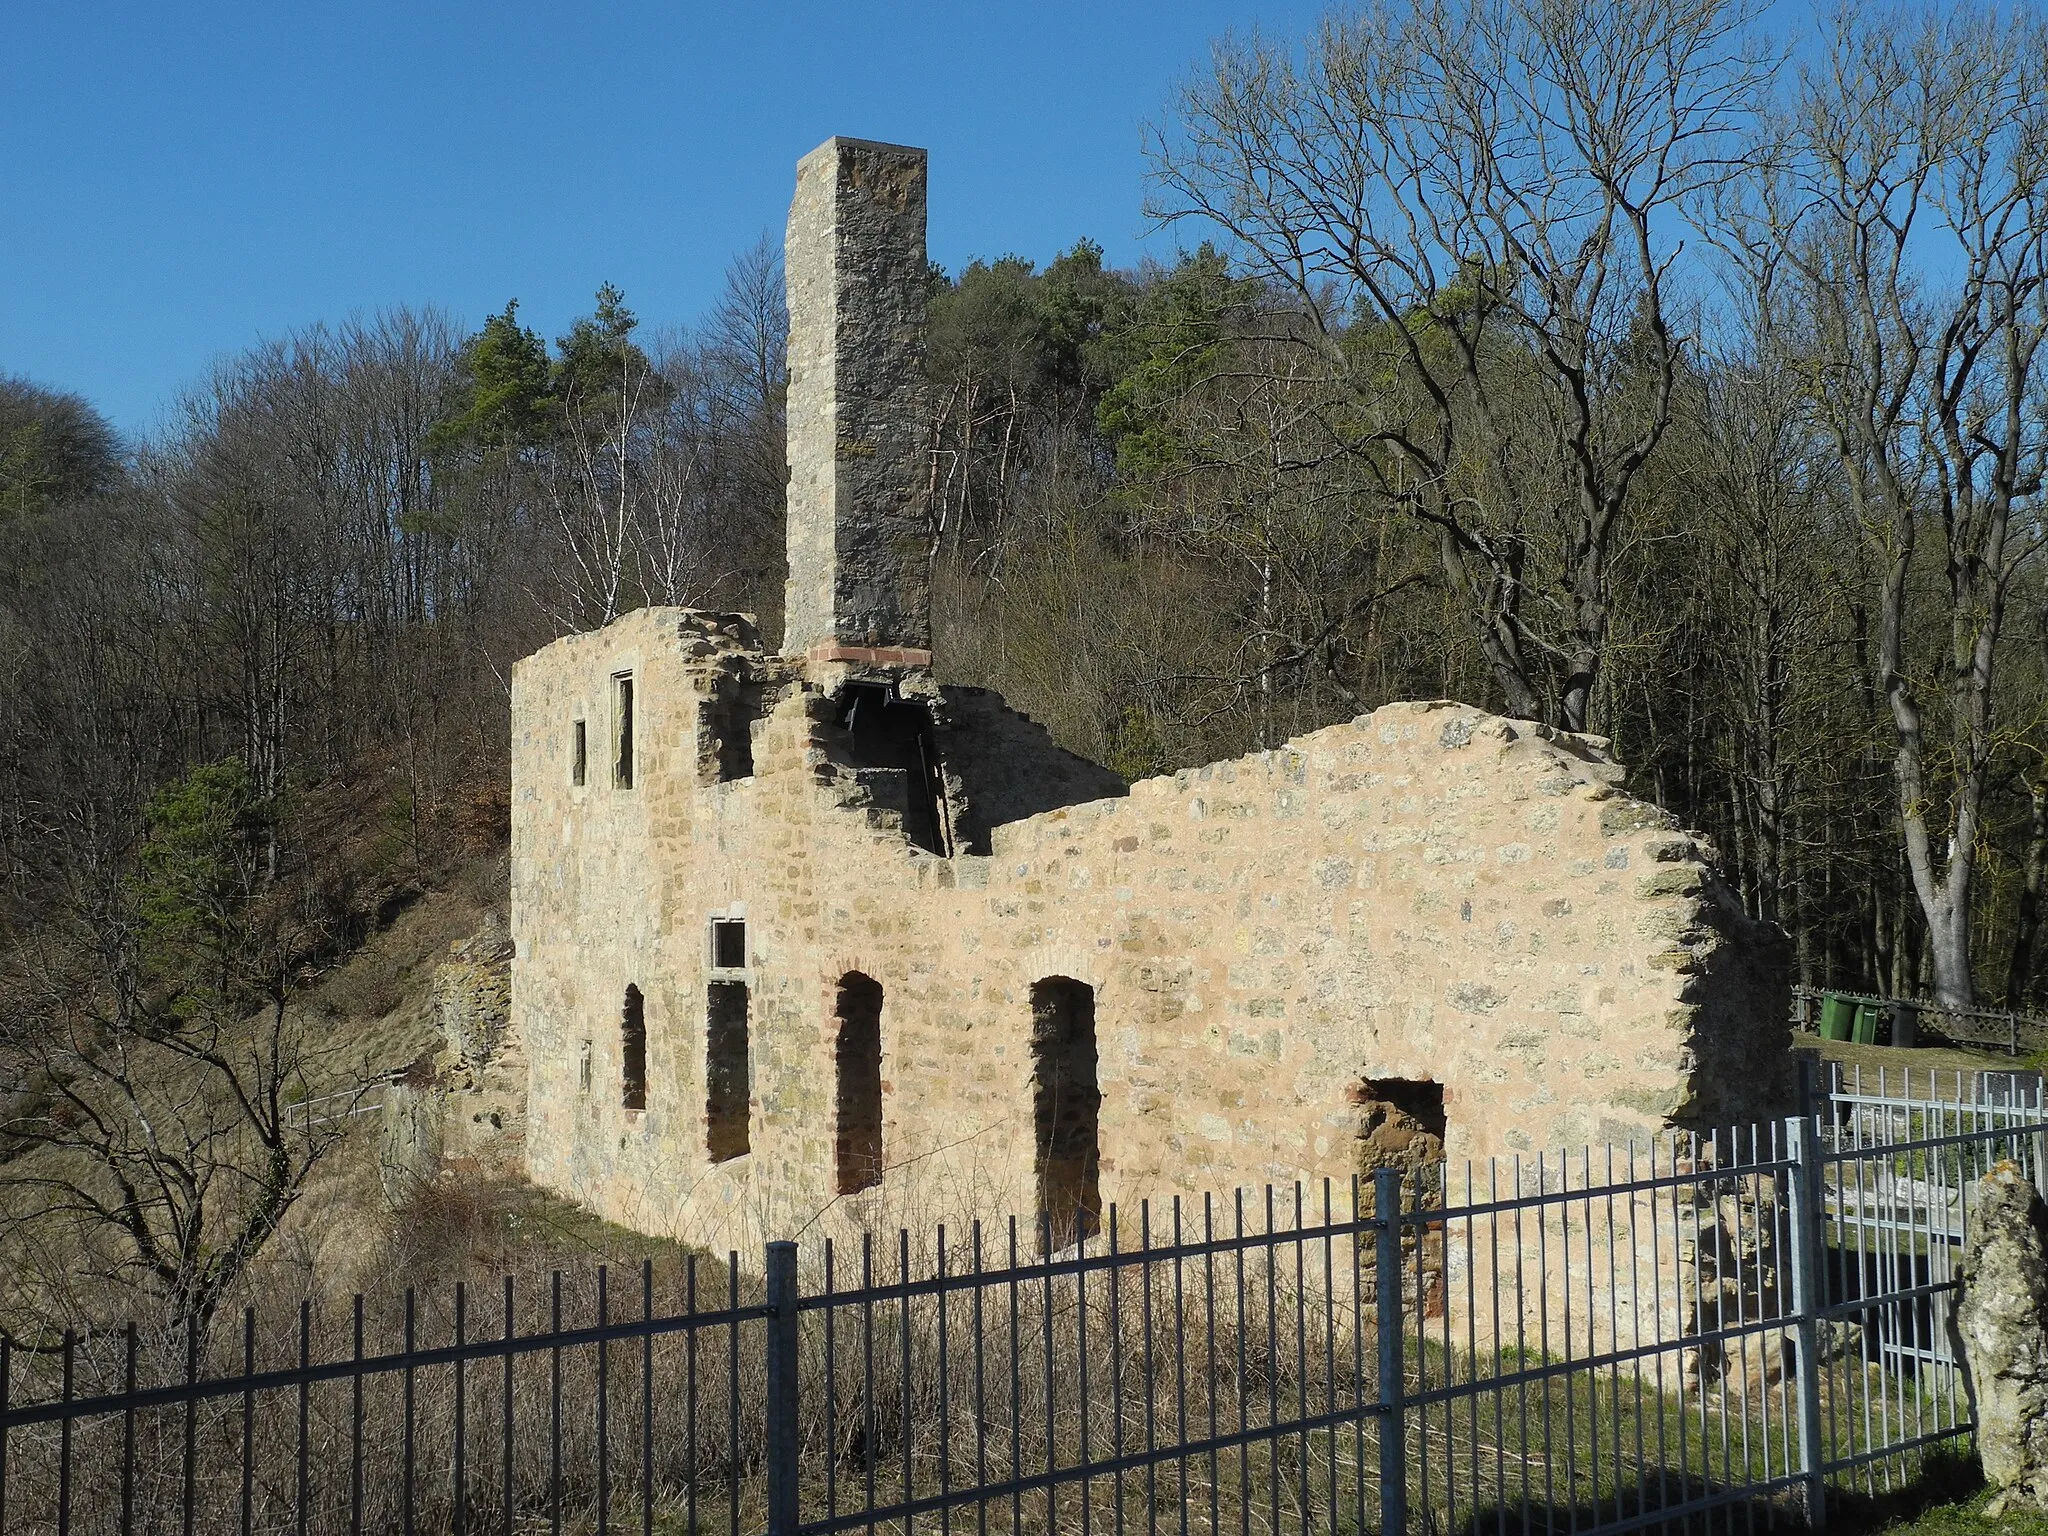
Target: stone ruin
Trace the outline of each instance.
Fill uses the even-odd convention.
[[[512,941],[502,921],[492,913],[477,933],[454,944],[431,978],[431,1003],[439,1044],[383,1089],[378,1128],[378,1163],[385,1203],[400,1206],[423,1184],[442,1177],[516,1177],[524,1174],[524,1133],[529,1072],[523,1044],[511,1021]]]
[[[512,1026],[529,1064],[525,1167],[535,1181],[626,1225],[726,1251],[777,1238],[1016,1216],[1031,1250],[1088,1235],[1108,1209],[1277,1185],[1334,1181],[1344,1210],[1354,1175],[1756,1120],[1789,1112],[1793,1094],[1783,942],[1741,913],[1699,838],[1625,792],[1604,741],[1443,701],[1395,704],[1256,754],[1131,784],[1067,751],[990,691],[943,682],[932,661],[922,489],[928,480],[923,151],[835,138],[801,160],[786,242],[791,320],[786,638],[769,652],[749,616],[652,607],[551,644],[518,664],[513,681]]]

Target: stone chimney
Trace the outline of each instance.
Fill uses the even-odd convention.
[[[930,663],[930,593],[923,506],[928,473],[929,392],[926,377],[926,152],[920,149],[835,137],[801,159],[787,228],[785,265],[789,316],[787,578],[784,653],[874,665],[921,666]]]

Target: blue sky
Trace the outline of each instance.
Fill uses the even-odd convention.
[[[1012,251],[1042,261],[1085,234],[1121,263],[1172,251],[1172,237],[1144,235],[1141,125],[1162,113],[1171,86],[1228,27],[1300,33],[1322,7],[1310,0],[1191,0],[1145,5],[1059,0],[1033,4],[536,4],[521,0],[357,0],[348,4],[6,0],[0,25],[0,370],[88,396],[126,432],[145,432],[214,359],[297,326],[400,303],[437,303],[471,324],[516,296],[527,319],[552,337],[610,280],[650,325],[688,323],[710,305],[731,255],[782,224],[797,157],[833,132],[918,144],[931,150],[930,251],[949,268]]]

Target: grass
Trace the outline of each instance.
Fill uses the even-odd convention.
[[[1831,1496],[1829,1528],[1854,1536],[1987,1536],[2048,1536],[2048,1517],[2024,1512],[2006,1512],[1994,1517],[1985,1513],[1993,1498],[1973,1458],[1947,1456],[1929,1459],[1921,1477],[1906,1489],[1878,1499],[1836,1493]]]
[[[1994,1497],[1990,1489],[1981,1489],[1967,1498],[1935,1504],[1896,1516],[1880,1524],[1850,1527],[1855,1530],[1892,1533],[1896,1536],[2005,1536],[2048,1536],[2048,1515],[2032,1511],[2006,1509],[1993,1516],[1986,1512]]]
[[[1803,1049],[1818,1049],[1823,1059],[1863,1069],[1867,1087],[1876,1087],[1875,1075],[1881,1067],[1894,1075],[1907,1068],[1920,1078],[1930,1071],[1946,1074],[2040,1070],[2041,1061],[2024,1046],[2017,1059],[2002,1049],[1973,1046],[1935,1045],[1907,1048],[1824,1040],[1815,1033],[1795,1034],[1793,1044]]]

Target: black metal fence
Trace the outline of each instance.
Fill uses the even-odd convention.
[[[487,1309],[458,1284],[429,1318],[409,1291],[382,1347],[373,1347],[363,1297],[339,1320],[302,1304],[294,1331],[262,1340],[252,1311],[228,1348],[168,1347],[127,1327],[114,1336],[70,1335],[40,1351],[0,1337],[0,1532],[502,1531],[655,1528],[656,1513],[672,1510],[690,1528],[744,1529],[743,1503],[758,1505],[763,1425],[758,1375],[768,1307],[743,1301],[737,1263],[708,1267],[691,1260],[671,1293],[659,1294],[651,1262],[621,1298],[609,1270],[552,1279],[540,1295],[520,1295],[509,1278]],[[717,1285],[700,1284],[700,1268],[716,1271]]]
[[[0,1532],[657,1532],[829,1536],[848,1530],[1280,1535],[1743,1527],[1824,1519],[1830,1489],[1876,1491],[1911,1476],[1921,1456],[1967,1442],[1971,1413],[1938,1331],[1974,1176],[1995,1156],[2015,1156],[2040,1173],[2039,1103],[1972,1120],[1918,1108],[1812,1119],[1646,1148],[1492,1163],[1408,1185],[1386,1170],[1368,1183],[1116,1212],[1081,1246],[1046,1256],[1051,1234],[1007,1225],[842,1247],[769,1244],[756,1279],[734,1261],[555,1277],[546,1285],[403,1299],[264,1332],[250,1315],[182,1354],[131,1330],[0,1347]]]

